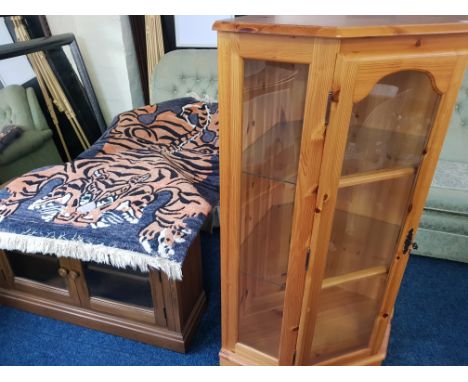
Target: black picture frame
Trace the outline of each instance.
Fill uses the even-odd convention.
[[[0,60],[24,55],[40,51],[44,53],[49,64],[66,95],[87,138],[92,143],[98,139],[107,127],[88,73],[74,35],[70,33],[51,36],[45,19],[40,16],[22,16],[32,40],[26,41],[17,41],[12,23],[9,17],[5,17],[6,24],[15,42],[11,44],[0,45]],[[82,152],[83,148],[72,130],[66,117],[62,113],[58,113],[57,118],[63,127],[62,132],[72,158],[74,158]],[[51,119],[37,83],[37,79],[33,79],[23,86],[27,85],[34,88],[49,125],[52,123]],[[62,48],[65,44],[69,46],[79,74],[79,78]],[[54,140],[63,159],[66,159],[62,146],[54,133]]]

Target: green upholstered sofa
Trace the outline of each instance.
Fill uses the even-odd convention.
[[[33,89],[29,88],[25,89],[21,86],[17,85],[10,85],[0,90],[0,128],[9,125],[15,125],[20,126],[23,130],[22,135],[14,141],[0,153],[0,184],[19,175],[36,168],[51,164],[61,163],[62,161],[52,138],[52,132],[48,126]]]
[[[468,262],[468,73],[467,71],[452,118],[428,197],[416,239],[419,248],[412,252],[416,254],[453,260]]]
[[[172,51],[164,55],[155,67],[151,78],[150,91],[150,97],[151,103],[156,103],[171,99],[183,97],[191,95],[215,101],[218,97],[217,49],[184,49]]]

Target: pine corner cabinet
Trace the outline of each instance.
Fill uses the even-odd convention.
[[[467,63],[468,45],[468,17],[360,16],[247,16],[214,23],[218,34],[220,133],[222,328],[221,365],[379,365],[385,357],[394,305],[444,138]]]

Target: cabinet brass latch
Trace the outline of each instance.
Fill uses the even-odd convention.
[[[310,248],[307,248],[306,255],[306,260],[305,267],[306,271],[308,270],[310,257],[310,252],[311,252]]]
[[[413,242],[413,237],[414,231],[412,227],[408,232],[404,243],[403,254],[405,254],[409,251],[410,247],[413,249],[418,249],[418,246],[416,242]]]
[[[324,121],[324,125],[327,126],[328,126],[330,117],[331,109],[331,105],[334,98],[334,93],[331,91],[328,92],[327,104]]]
[[[329,90],[327,98],[327,103],[324,121],[325,128],[326,127],[330,124],[329,123],[331,111],[331,106],[333,102],[338,102],[339,91],[334,92]]]

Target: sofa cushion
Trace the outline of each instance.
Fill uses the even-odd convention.
[[[422,215],[420,223],[420,227],[431,230],[444,232],[448,232],[456,234],[468,236],[468,214],[449,212],[445,212],[441,210],[426,210],[424,214]]]
[[[11,124],[22,126],[24,130],[34,130],[34,123],[25,89],[19,85],[10,85],[0,90],[0,126],[13,125]]]
[[[464,191],[468,192],[468,163],[460,162],[455,162],[443,160],[440,160],[438,164],[434,178],[432,184],[433,187],[452,189]]]
[[[426,209],[439,209],[444,211],[468,214],[468,163],[439,160],[438,164],[426,204]]]
[[[7,147],[16,139],[20,137],[23,131],[19,126],[13,125],[9,125],[2,127],[0,130],[0,153]]]
[[[14,141],[0,153],[0,165],[5,165],[25,156],[41,147],[46,141],[52,137],[52,131],[50,130],[41,131],[37,130],[32,130],[28,131],[24,131],[19,139],[17,139]]]
[[[411,251],[411,255],[415,254],[420,255],[445,259],[455,261],[459,261],[468,263],[467,249],[468,247],[468,236],[440,230],[428,229],[421,227],[418,230],[416,238],[419,248],[416,250]]]
[[[453,124],[448,130],[444,143],[440,157],[441,160],[456,162],[461,162],[468,163],[468,151],[466,148],[468,141],[468,126],[462,128],[454,127]],[[452,123],[455,119],[455,116],[452,120]]]

